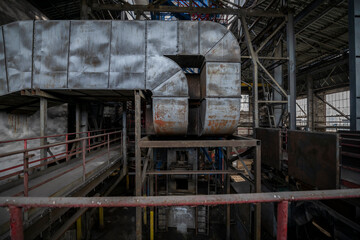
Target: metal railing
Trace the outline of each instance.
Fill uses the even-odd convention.
[[[82,207],[90,207],[94,208],[101,207],[143,207],[166,206],[189,206],[212,205],[241,204],[257,203],[278,202],[277,219],[277,238],[282,240],[287,239],[288,207],[289,202],[298,201],[324,200],[331,199],[360,198],[360,189],[338,189],[336,190],[308,191],[284,192],[250,193],[240,194],[204,195],[163,196],[139,197],[46,197],[0,197],[0,207],[8,207],[10,214],[10,230],[12,240],[20,240],[24,239],[23,230],[22,208],[37,207],[59,208]]]
[[[109,162],[110,156],[110,146],[113,142],[120,141],[119,148],[122,149],[122,131],[110,130],[106,130],[105,129],[92,131],[69,133],[49,136],[1,141],[0,144],[4,144],[16,142],[24,142],[24,149],[13,151],[0,154],[0,159],[11,156],[22,155],[22,163],[12,166],[0,169],[0,173],[6,174],[0,177],[0,181],[8,179],[16,176],[20,177],[23,176],[24,190],[14,195],[15,196],[23,195],[27,197],[30,191],[71,171],[82,165],[83,171],[83,180],[85,180],[86,168],[86,163],[87,163],[107,153]],[[44,181],[33,186],[29,187],[29,173],[42,168],[59,161],[64,160],[67,162],[74,156],[79,157],[80,163]],[[32,155],[30,153],[44,149],[49,149],[58,146],[64,146],[65,151],[43,158],[40,157],[37,159],[29,161]],[[28,148],[28,142],[32,140],[38,140],[44,138],[54,138],[56,137],[65,137],[65,141],[61,142],[57,142],[36,147]],[[105,146],[107,146],[107,151],[103,151],[99,154],[91,157],[90,159],[86,160],[86,153],[90,153],[90,152]],[[73,136],[76,138],[69,141],[69,136]],[[87,136],[79,138],[80,134]],[[74,147],[69,150],[70,144]]]

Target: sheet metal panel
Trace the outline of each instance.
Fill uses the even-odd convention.
[[[69,42],[69,33],[70,21],[35,21],[34,50],[34,61],[33,84],[33,88],[52,89],[67,88],[67,73]]]
[[[199,28],[198,21],[187,22],[183,21],[179,21],[179,50],[178,54],[181,55],[195,55],[199,54]]]
[[[256,128],[255,131],[256,135],[256,139],[260,140],[261,142],[261,163],[272,167],[278,170],[281,170],[282,150],[281,146],[282,142],[281,137],[281,129],[271,128]]]
[[[240,56],[241,56],[239,44],[237,40],[233,34],[229,30],[226,34],[205,56],[206,61],[236,62],[240,62]]]
[[[110,88],[115,89],[127,90],[138,89],[145,89],[145,31],[146,21],[113,21],[112,24],[111,49],[110,72]]]
[[[201,102],[201,130],[200,135],[210,135],[233,134],[238,124],[240,116],[240,98],[207,98]]]
[[[167,80],[161,84],[152,91],[154,97],[155,96],[169,96],[184,97],[188,97],[188,86],[186,77],[183,71],[181,70],[175,74]]]
[[[240,63],[233,63],[211,62],[207,62],[204,66],[201,72],[201,90],[202,98],[211,97],[241,97],[241,70]]]
[[[4,31],[4,35],[6,56],[6,61],[8,72],[9,91],[12,92],[24,89],[31,88],[32,70],[32,58],[33,36],[33,21],[22,21],[20,22],[16,22],[3,26]]]
[[[155,133],[159,135],[187,135],[188,119],[188,98],[160,97],[153,97],[153,120]]]
[[[88,89],[90,88],[95,89],[104,89],[108,88],[109,59],[110,55],[110,41],[111,21],[71,21],[70,48],[68,82],[69,88]]]
[[[147,21],[147,55],[151,56],[158,55],[177,55],[177,38],[178,40],[177,31],[177,21]]]
[[[227,29],[223,26],[219,24],[214,22],[205,21],[201,21],[199,22],[200,30],[200,53],[201,55],[205,55],[208,51],[214,47],[218,41],[220,41],[223,36],[227,33]]]
[[[149,56],[147,57],[146,78],[146,89],[152,90],[154,89],[170,78],[178,72],[183,70],[174,62],[174,61],[166,57],[162,56]]]
[[[297,131],[288,131],[288,167],[289,175],[294,177],[305,183],[320,189],[333,189],[338,188],[339,184],[339,143],[337,134],[320,133]]]
[[[178,207],[173,207],[169,208],[168,217],[168,227],[172,227],[176,228],[178,232],[185,234],[187,233],[187,229],[195,229],[195,209],[194,207],[184,206],[176,206]]]
[[[7,78],[5,64],[5,60],[4,43],[3,38],[2,27],[0,27],[0,94],[5,94],[8,92],[7,85]]]

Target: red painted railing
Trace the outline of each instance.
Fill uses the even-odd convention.
[[[283,240],[287,239],[288,207],[290,202],[299,201],[324,200],[333,199],[360,198],[360,189],[339,189],[335,190],[302,191],[288,192],[275,192],[257,193],[235,194],[209,195],[194,195],[172,196],[124,197],[8,197],[0,197],[0,207],[9,207],[10,216],[11,240],[23,240],[23,223],[22,208],[35,207],[63,208],[78,207],[143,207],[166,206],[189,206],[212,205],[241,204],[259,203],[278,202],[277,221],[277,239]]]
[[[85,181],[86,163],[87,163],[105,154],[110,158],[110,145],[115,142],[120,141],[121,143],[122,136],[121,132],[114,129],[105,129],[92,131],[71,133],[39,137],[1,141],[0,144],[6,144],[23,141],[25,147],[21,150],[13,151],[0,154],[0,160],[3,158],[22,154],[22,163],[11,166],[6,168],[0,169],[0,173],[6,174],[0,177],[0,180],[6,180],[17,175],[19,177],[23,176],[24,190],[14,195],[15,196],[19,196],[21,195],[28,196],[29,192],[30,191],[71,171],[82,165],[83,171],[83,178]],[[49,165],[61,161],[68,161],[75,156],[79,157],[80,163],[71,168],[66,170],[55,176],[33,186],[29,187],[29,173],[37,169],[45,168]],[[38,159],[30,160],[32,155],[30,153],[38,151],[42,149],[49,149],[58,146],[64,146],[65,151],[49,156],[43,158],[39,157]],[[61,142],[57,142],[41,146],[30,148],[28,146],[29,141],[38,140],[44,138],[57,138],[59,137],[65,137],[65,141]],[[103,151],[87,160],[86,159],[86,153],[90,153],[90,152],[105,146],[107,147],[107,151]],[[76,138],[69,141],[69,136],[73,136]],[[88,137],[80,137],[81,134]],[[69,146],[73,146],[72,149],[69,150]],[[120,143],[118,148],[122,149]]]

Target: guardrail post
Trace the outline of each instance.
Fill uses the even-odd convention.
[[[108,134],[107,137],[107,149],[108,155],[107,153],[108,157],[108,166],[110,163],[110,134]]]
[[[23,226],[22,209],[20,207],[10,206],[9,207],[10,217],[11,239],[14,240],[22,240],[24,239]]]
[[[28,153],[26,150],[24,153],[23,165],[24,164],[23,168],[24,174],[24,196],[27,197],[28,195],[28,177],[29,173],[28,172]],[[24,140],[24,150],[28,149],[27,148],[27,140]]]
[[[86,171],[85,167],[86,161],[85,154],[86,156],[86,144],[85,140],[86,142],[85,138],[83,141],[82,139],[82,157],[83,173],[83,181],[85,181],[86,177]]]
[[[88,138],[89,136],[88,141],[88,148],[89,146],[88,152],[90,152],[90,132],[88,132]]]
[[[69,159],[69,150],[68,152],[69,148],[69,145],[70,144],[66,143],[66,163]],[[67,143],[68,140],[68,134],[66,134],[65,140]]]
[[[287,238],[287,231],[288,213],[288,201],[281,201],[283,202],[279,202],[277,212],[277,240],[286,240]]]

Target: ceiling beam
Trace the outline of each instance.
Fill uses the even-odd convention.
[[[160,12],[183,13],[188,13],[192,14],[196,13],[201,14],[218,14],[229,15],[250,16],[276,17],[285,17],[286,15],[279,11],[268,11],[252,9],[223,8],[210,8],[188,7],[166,6],[155,6],[151,4],[147,5],[141,5],[119,4],[101,4],[93,3],[91,6],[92,9],[97,11],[101,10],[124,11],[129,11],[152,12]]]

